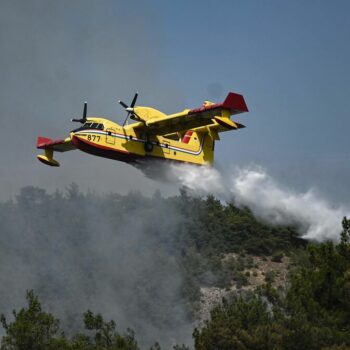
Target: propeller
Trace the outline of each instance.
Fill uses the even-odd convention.
[[[128,113],[124,121],[122,126],[124,127],[130,115],[132,116],[130,118],[137,120],[142,120],[136,113],[134,110],[134,108],[136,101],[138,97],[138,92],[136,92],[130,105],[129,107],[127,104],[120,100],[118,101],[120,105],[122,105]]]
[[[79,122],[83,124],[86,122],[87,116],[87,103],[86,101],[84,102],[83,117],[80,119],[71,119],[72,122]]]

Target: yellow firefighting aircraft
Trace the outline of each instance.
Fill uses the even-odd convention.
[[[53,157],[54,152],[64,152],[78,149],[89,154],[126,162],[136,165],[140,159],[156,159],[177,161],[201,165],[214,163],[214,145],[221,132],[243,128],[244,125],[231,120],[229,116],[249,111],[242,95],[230,92],[222,103],[215,103],[206,100],[201,107],[194,109],[186,109],[178,113],[167,115],[158,110],[148,107],[135,106],[138,94],[137,92],[129,106],[122,101],[118,102],[127,110],[127,116],[122,125],[101,117],[87,117],[87,102],[84,103],[83,117],[79,119],[72,119],[72,121],[81,123],[82,126],[70,132],[69,136],[65,139],[55,140],[43,137],[37,137],[37,148],[44,150],[45,154],[36,156],[43,163],[52,166],[59,166],[58,162]],[[129,118],[136,122],[128,123]]]

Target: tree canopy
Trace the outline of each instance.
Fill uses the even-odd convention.
[[[211,318],[202,329],[194,330],[195,350],[234,349],[343,349],[350,347],[350,220],[344,217],[340,243],[336,245],[332,242],[310,245],[307,251],[307,260],[305,264],[298,266],[290,273],[289,284],[283,293],[279,293],[269,285],[264,286],[259,292],[226,300],[220,305],[214,308],[211,313]]]
[[[277,290],[274,286],[272,274],[265,274],[265,284],[256,290],[234,293],[212,309],[210,319],[193,331],[195,350],[258,349],[344,349],[350,346],[350,221],[345,217],[339,243],[329,242],[310,244],[300,238],[294,227],[270,225],[256,219],[249,209],[236,207],[233,203],[223,203],[212,196],[204,198],[191,196],[183,189],[178,196],[163,198],[158,192],[151,199],[138,193],[97,195],[92,193],[82,194],[74,183],[63,193],[48,194],[42,188],[24,187],[15,200],[0,204],[0,277],[2,285],[0,302],[1,322],[5,333],[1,340],[1,350],[85,349],[90,350],[137,350],[141,348],[135,337],[147,327],[160,333],[154,338],[163,342],[183,327],[194,323],[202,287],[228,288],[233,280],[238,288],[247,283],[245,268],[252,264],[250,256],[270,256],[272,261],[280,263],[285,255],[293,255],[293,259],[286,284]],[[102,315],[108,311],[108,302],[117,298],[123,318],[136,320],[137,333],[129,329],[123,332],[118,329],[124,325],[113,320],[106,321]],[[26,297],[27,305],[10,315],[6,302],[12,294],[23,293],[18,287],[30,283]],[[239,257],[233,261],[225,258],[234,253]],[[178,344],[173,349],[187,350],[187,346]],[[150,349],[159,350],[161,346],[156,342]],[[38,297],[50,311],[45,311]],[[59,317],[54,314],[63,309]]]

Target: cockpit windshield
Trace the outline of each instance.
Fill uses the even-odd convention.
[[[76,132],[82,130],[92,129],[103,130],[104,128],[103,124],[99,123],[86,122],[85,124],[80,127],[76,129],[72,130],[72,132]]]

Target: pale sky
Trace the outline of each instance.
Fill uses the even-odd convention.
[[[349,203],[350,165],[350,68],[350,2],[346,1],[147,1],[108,1],[0,0],[0,112],[1,200],[15,196],[22,186],[35,185],[50,190],[61,189],[75,181],[82,189],[100,192],[139,190],[149,194],[159,187],[165,193],[170,190],[168,186],[145,178],[137,169],[125,164],[90,156],[77,151],[59,155],[60,169],[45,167],[36,160],[35,138],[39,135],[57,138],[65,137],[74,126],[69,119],[81,115],[84,100],[88,100],[88,114],[105,116],[120,122],[126,115],[116,100],[130,101],[135,91],[140,93],[138,104],[152,106],[169,113],[200,106],[204,100],[222,101],[228,91],[243,93],[250,112],[237,117],[247,128],[237,132],[225,133],[215,149],[218,166],[257,164],[264,167],[280,182],[302,190],[314,187],[333,201]]]

